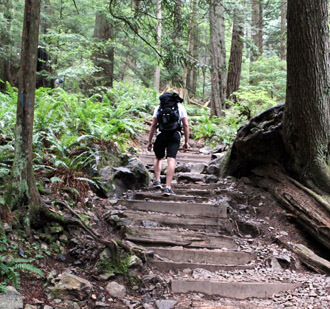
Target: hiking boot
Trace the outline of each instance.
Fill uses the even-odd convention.
[[[174,195],[174,193],[172,189],[168,187],[167,187],[164,189],[164,193],[162,193],[166,196]]]
[[[161,189],[162,189],[162,185],[160,180],[156,180],[154,181],[152,186],[154,187],[152,188]]]

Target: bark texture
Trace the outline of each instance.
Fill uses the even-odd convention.
[[[161,25],[162,13],[161,0],[156,0],[157,18],[157,27],[156,25],[157,40],[158,48],[160,48],[162,33],[162,23]],[[160,67],[158,64],[155,69],[154,78],[154,87],[159,93],[160,87]]]
[[[226,87],[226,74],[225,51],[225,36],[224,17],[224,13],[223,2],[219,0],[210,0],[210,11],[209,15],[210,21],[211,64],[211,83],[212,87],[211,94],[211,115],[220,116],[224,107],[225,103]]]
[[[281,60],[285,60],[286,58],[286,29],[287,9],[287,0],[282,0],[281,5],[281,52],[280,57],[281,55]]]
[[[98,78],[98,83],[107,87],[113,87],[114,71],[114,49],[111,45],[111,41],[113,38],[113,26],[110,20],[105,11],[99,11],[96,15],[94,33],[94,37],[96,42],[100,44],[94,54],[94,64],[98,67],[102,69],[101,71],[96,73],[96,77]]]
[[[329,61],[328,57],[329,47],[328,11],[326,0],[315,1],[311,0],[300,1],[288,0],[288,43],[287,66],[287,92],[283,126],[283,136],[286,149],[290,156],[292,170],[297,173],[302,181],[313,188],[318,187],[330,194],[330,116],[329,93]]]
[[[4,0],[2,4],[4,9],[3,16],[7,23],[7,27],[4,27],[0,33],[0,41],[2,45],[2,49],[0,55],[0,78],[3,82],[2,84],[0,81],[0,90],[5,90],[6,86],[6,82],[13,84],[11,73],[11,55],[9,49],[11,43],[10,36],[10,32],[12,20],[12,7],[11,0]]]
[[[22,208],[29,205],[29,215],[24,218],[27,220],[34,217],[38,211],[40,197],[36,189],[32,161],[33,154],[32,145],[33,124],[36,78],[37,54],[40,14],[40,0],[26,0],[25,5],[20,68],[19,72],[18,89],[17,114],[15,133],[15,154],[12,172],[12,177],[7,194],[7,201],[11,209]]]
[[[241,10],[239,8],[235,8],[234,15],[234,20],[233,24],[232,37],[230,57],[229,61],[228,70],[227,84],[226,93],[227,98],[230,98],[233,92],[238,91],[240,83],[242,62],[243,50],[243,45],[244,27],[243,22],[244,22]]]
[[[251,22],[252,30],[252,38],[254,45],[253,47],[252,45],[251,55],[250,59],[252,62],[257,60],[258,57],[262,55],[263,51],[263,9],[262,0],[251,0],[252,10],[252,18]]]
[[[187,66],[186,84],[186,88],[190,94],[194,95],[196,91],[197,75],[197,70],[196,65],[198,61],[198,28],[197,17],[198,1],[194,0],[191,3],[191,16],[189,24],[189,28],[188,49],[188,53],[190,56],[189,62],[191,64]]]

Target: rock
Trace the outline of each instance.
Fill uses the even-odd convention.
[[[110,260],[111,258],[111,251],[107,248],[106,248],[100,253],[99,258],[101,261]]]
[[[219,179],[217,176],[213,175],[207,175],[205,178],[205,182],[208,183],[217,183]]]
[[[191,164],[190,172],[191,171],[193,173],[202,174],[207,166],[207,165],[203,163],[199,163],[197,164]]]
[[[173,300],[157,300],[156,299],[155,304],[157,308],[158,309],[173,309],[174,307],[177,303],[177,301]]]
[[[175,168],[175,172],[178,173],[184,173],[191,172],[191,169],[189,165],[185,164],[181,165],[180,165]]]
[[[38,309],[38,306],[27,304],[26,304],[24,308],[25,309]]]
[[[149,185],[150,177],[148,171],[142,162],[136,158],[128,159],[128,166],[115,168],[115,172],[113,175],[112,179],[116,187],[116,192],[121,193],[129,189],[140,189]]]
[[[123,285],[117,284],[119,283],[112,281],[114,282],[110,282],[106,287],[106,289],[110,296],[116,298],[124,298],[126,294],[126,289]]]
[[[97,301],[95,304],[96,308],[101,308],[108,307],[109,309],[109,305],[107,305],[107,304],[103,302]]]
[[[270,259],[269,262],[270,265],[272,270],[275,271],[282,271],[282,268],[277,258],[275,257],[274,257]]]
[[[191,183],[202,182],[204,180],[204,176],[199,174],[186,173],[182,173],[177,175],[177,182],[180,183]]]
[[[8,288],[7,286],[7,292],[3,293],[0,293],[0,309],[19,309],[23,308],[23,298],[19,292],[13,287],[9,286]]]
[[[45,309],[53,309],[53,307],[46,305],[42,308]]]
[[[110,279],[115,277],[115,274],[112,272],[109,272],[102,274],[99,276],[100,280],[104,281],[108,281]]]
[[[143,265],[143,263],[141,259],[135,255],[133,255],[129,257],[129,265],[127,266],[131,267],[135,267],[138,266],[142,267]]]
[[[81,300],[87,296],[90,292],[93,286],[89,281],[72,274],[68,272],[64,272],[57,277],[58,282],[54,285],[56,286],[50,288],[51,294],[57,297],[60,296],[65,298],[67,295],[69,299],[77,297]]]
[[[205,173],[207,174],[216,175],[214,176],[219,176],[220,174],[220,168],[216,165],[212,165],[214,164],[207,166]]]

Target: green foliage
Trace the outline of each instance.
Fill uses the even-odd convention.
[[[117,274],[122,275],[127,275],[129,266],[130,256],[126,256],[123,260],[122,258],[116,259],[120,262],[118,263],[116,263],[110,259],[106,259],[102,261],[98,264],[98,268],[103,271],[109,273]]]
[[[0,277],[1,281],[0,286],[0,291],[6,291],[6,286],[13,284],[16,288],[19,286],[20,278],[20,272],[24,271],[36,274],[42,277],[44,277],[43,273],[40,269],[36,267],[31,264],[35,259],[16,258],[12,258],[12,257],[1,254],[0,257]],[[0,241],[0,253],[6,252],[7,246],[7,239],[3,237]]]
[[[285,100],[286,82],[286,62],[282,60],[277,56],[270,57],[261,57],[256,61],[251,63],[247,61],[243,67],[242,77],[243,76],[241,84],[240,91],[251,91],[249,90],[258,91],[262,90],[266,91],[269,97],[279,102]]]

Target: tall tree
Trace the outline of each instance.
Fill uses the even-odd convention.
[[[25,5],[20,68],[18,79],[18,90],[17,113],[15,132],[15,153],[12,171],[12,177],[7,194],[7,203],[12,209],[28,207],[29,215],[25,216],[26,220],[34,216],[39,206],[39,195],[35,185],[35,181],[32,163],[33,156],[32,145],[33,124],[36,78],[37,54],[40,16],[40,4],[41,0],[26,0]]]
[[[0,78],[4,83],[0,83],[0,90],[5,90],[5,82],[13,83],[11,72],[11,64],[10,51],[9,53],[11,41],[10,37],[10,32],[12,20],[12,0],[3,0],[2,3],[4,9],[3,14],[4,20],[6,21],[6,25],[0,31],[0,41],[2,45],[2,48],[0,48]]]
[[[211,63],[211,115],[221,116],[225,103],[226,73],[225,52],[225,38],[224,15],[224,11],[223,2],[219,0],[210,0],[210,7],[209,11],[210,27]]]
[[[162,5],[161,7],[162,0],[156,0],[157,22],[156,30],[157,36],[157,41],[158,47],[159,49],[161,44],[162,28]],[[154,87],[158,92],[160,89],[160,67],[158,64],[155,69],[154,80]]]
[[[198,24],[197,20],[198,10],[198,0],[191,0],[191,11],[189,24],[188,37],[188,46],[187,51],[190,58],[188,62],[189,64],[186,68],[186,83],[185,87],[190,94],[195,94],[196,90],[197,76],[197,70],[196,66],[198,54]]]
[[[329,37],[327,0],[306,0],[302,1],[288,0],[287,59],[287,93],[283,127],[283,135],[286,148],[292,159],[292,165],[295,172],[299,174],[304,182],[313,187],[318,187],[330,194],[330,115],[329,92]]]
[[[287,4],[287,0],[282,0],[281,3],[281,53],[280,55],[282,60],[285,60],[286,58],[286,35],[285,37],[286,31],[286,14]]]
[[[94,53],[93,58],[95,66],[101,68],[101,71],[99,71],[95,74],[98,78],[97,83],[104,86],[111,87],[113,86],[114,72],[114,49],[112,45],[113,33],[113,24],[110,18],[105,10],[99,10],[96,14],[94,32],[94,38],[96,42],[96,50]]]
[[[234,18],[233,25],[231,46],[230,57],[228,67],[228,72],[226,93],[226,97],[229,99],[233,92],[238,91],[240,83],[242,62],[243,52],[243,47],[244,25],[244,21],[241,7],[236,6],[234,10]]]
[[[251,0],[252,8],[252,18],[251,22],[252,32],[252,38],[254,45],[252,48],[250,60],[253,61],[257,60],[257,59],[263,52],[263,5],[262,0]]]

